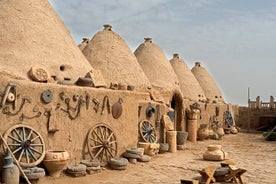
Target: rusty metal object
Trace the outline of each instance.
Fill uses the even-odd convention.
[[[94,107],[93,108],[97,114],[99,107],[100,103],[98,99],[94,98],[92,99],[94,100],[92,100],[94,104]]]
[[[9,82],[7,86],[6,87],[3,97],[2,96],[1,107],[2,107],[6,104],[7,100],[8,102],[12,102],[16,103],[16,84],[12,82]],[[14,97],[14,100],[11,100],[11,95],[15,96]]]
[[[86,93],[85,99],[86,103],[86,109],[88,110],[89,109],[90,101],[90,95]]]
[[[70,98],[65,98],[65,100],[64,100],[67,107],[65,108],[67,109],[60,109],[62,110],[68,114],[68,116],[71,120],[75,120],[80,114],[80,111],[82,106],[84,102],[83,98],[81,95],[80,97],[76,106],[77,107],[72,107],[70,104]]]
[[[20,117],[19,118],[20,121],[23,121],[25,119],[32,119],[40,117],[42,113],[40,111],[38,112],[34,115],[32,116],[26,116],[26,115],[22,113]]]
[[[19,108],[18,110],[14,112],[10,111],[10,107],[9,106],[5,106],[2,110],[3,114],[11,115],[12,116],[16,115],[21,111],[23,107],[26,102],[28,103],[32,103],[31,102],[30,98],[26,97],[23,97]]]
[[[112,106],[112,115],[114,119],[118,119],[122,114],[123,110],[122,105],[123,101],[120,97],[118,101],[119,102],[114,103]]]
[[[80,78],[76,81],[76,85],[79,86],[83,86],[92,87],[93,82],[91,78],[82,77],[78,77]]]
[[[111,109],[110,104],[108,96],[105,96],[103,100],[102,108],[101,113],[102,115],[104,113],[105,105],[107,106],[107,111],[110,115]]]

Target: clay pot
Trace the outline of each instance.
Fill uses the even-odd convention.
[[[139,142],[138,145],[139,148],[143,148],[144,150],[144,154],[146,155],[153,156],[159,152],[160,145],[157,143],[153,143]]]
[[[176,136],[177,138],[177,132],[175,131],[167,131],[166,134],[166,141],[169,145],[169,150],[167,151],[173,153],[177,152],[177,141]]]
[[[225,135],[224,129],[222,128],[218,128],[217,133],[219,137],[220,138]]]
[[[204,160],[215,161],[220,161],[224,160],[228,158],[228,153],[221,151],[223,150],[208,151],[208,150],[203,154],[203,158]]]
[[[198,140],[202,140],[201,141],[205,139],[210,135],[210,131],[208,129],[208,124],[201,124],[200,127],[197,132],[197,136]]]
[[[177,145],[185,145],[187,140],[188,134],[188,132],[184,131],[177,131]]]
[[[203,155],[203,159],[205,160],[216,161],[220,161],[224,160],[228,158],[228,153],[227,153],[222,150],[222,146],[220,145],[208,145],[207,150]]]
[[[159,153],[162,153],[160,154],[167,152],[169,149],[169,144],[167,143],[160,143]]]
[[[188,140],[192,142],[196,142],[197,140],[197,129],[198,125],[197,124],[197,120],[188,120],[188,128],[187,126],[188,134]]]
[[[48,171],[50,176],[55,177],[59,177],[62,171],[66,168],[68,161],[69,157],[69,153],[68,152],[64,150],[60,151],[59,151],[50,150],[46,151],[45,157],[43,161],[44,166],[45,166]]]
[[[237,134],[238,132],[237,128],[233,126],[230,127],[230,132],[233,134]]]
[[[19,184],[19,170],[17,166],[13,164],[13,160],[11,156],[9,155],[11,154],[6,154],[8,155],[4,158],[5,162],[5,165],[3,166],[2,175],[2,182],[8,184]]]

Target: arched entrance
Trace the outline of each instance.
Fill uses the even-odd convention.
[[[173,95],[171,101],[171,107],[174,111],[174,129],[177,131],[184,131],[184,126],[183,105],[183,99],[181,93],[180,94],[177,90]]]

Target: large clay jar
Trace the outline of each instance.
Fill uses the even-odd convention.
[[[203,159],[205,160],[216,161],[220,161],[224,160],[228,158],[228,153],[227,153],[222,150],[222,146],[220,145],[210,145],[207,147],[207,151],[203,154]]]
[[[177,132],[175,131],[167,131],[166,134],[166,140],[169,145],[169,150],[167,151],[173,153],[177,152],[177,138],[176,140],[177,136]]]
[[[50,150],[46,151],[45,157],[43,161],[44,166],[45,166],[48,171],[50,176],[55,177],[59,177],[62,171],[66,168],[68,161],[69,157],[69,153],[67,151],[63,150],[59,151]]]
[[[197,136],[198,140],[202,140],[201,141],[206,139],[210,135],[210,131],[208,129],[208,124],[201,124],[200,127],[197,132]]]
[[[219,127],[217,131],[219,138],[220,138],[225,135],[224,129],[220,127],[220,129]]]
[[[6,154],[8,155],[4,158],[5,162],[5,165],[3,166],[2,175],[2,182],[6,184],[19,184],[19,170],[17,166],[13,164],[13,160],[11,156],[9,155],[11,154]]]
[[[197,130],[198,124],[197,126],[198,121],[196,120],[188,120],[188,128],[187,126],[188,134],[188,140],[192,142],[196,142],[197,140]]]

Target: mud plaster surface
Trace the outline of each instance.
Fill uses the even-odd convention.
[[[202,156],[209,144],[221,144],[223,149],[229,154],[229,158],[236,163],[236,165],[247,170],[247,172],[242,175],[242,179],[245,184],[271,184],[276,183],[276,142],[266,142],[261,134],[256,134],[240,133],[236,135],[226,135],[221,141],[211,140],[199,141],[196,143],[187,142],[187,150],[179,151],[178,149],[177,153],[171,153],[159,154],[152,158],[151,162],[145,163],[137,162],[137,164],[128,164],[127,169],[123,171],[117,171],[108,169],[104,170],[99,173],[85,176],[85,177],[74,178],[64,175],[58,178],[45,177],[40,180],[39,183],[44,184],[65,184],[69,183],[88,184],[92,183],[103,184],[111,184],[128,183],[143,184],[147,183],[156,184],[164,183],[169,184],[179,184],[181,179],[190,179],[201,176],[196,171],[210,165],[220,166],[220,162],[204,161]]]

